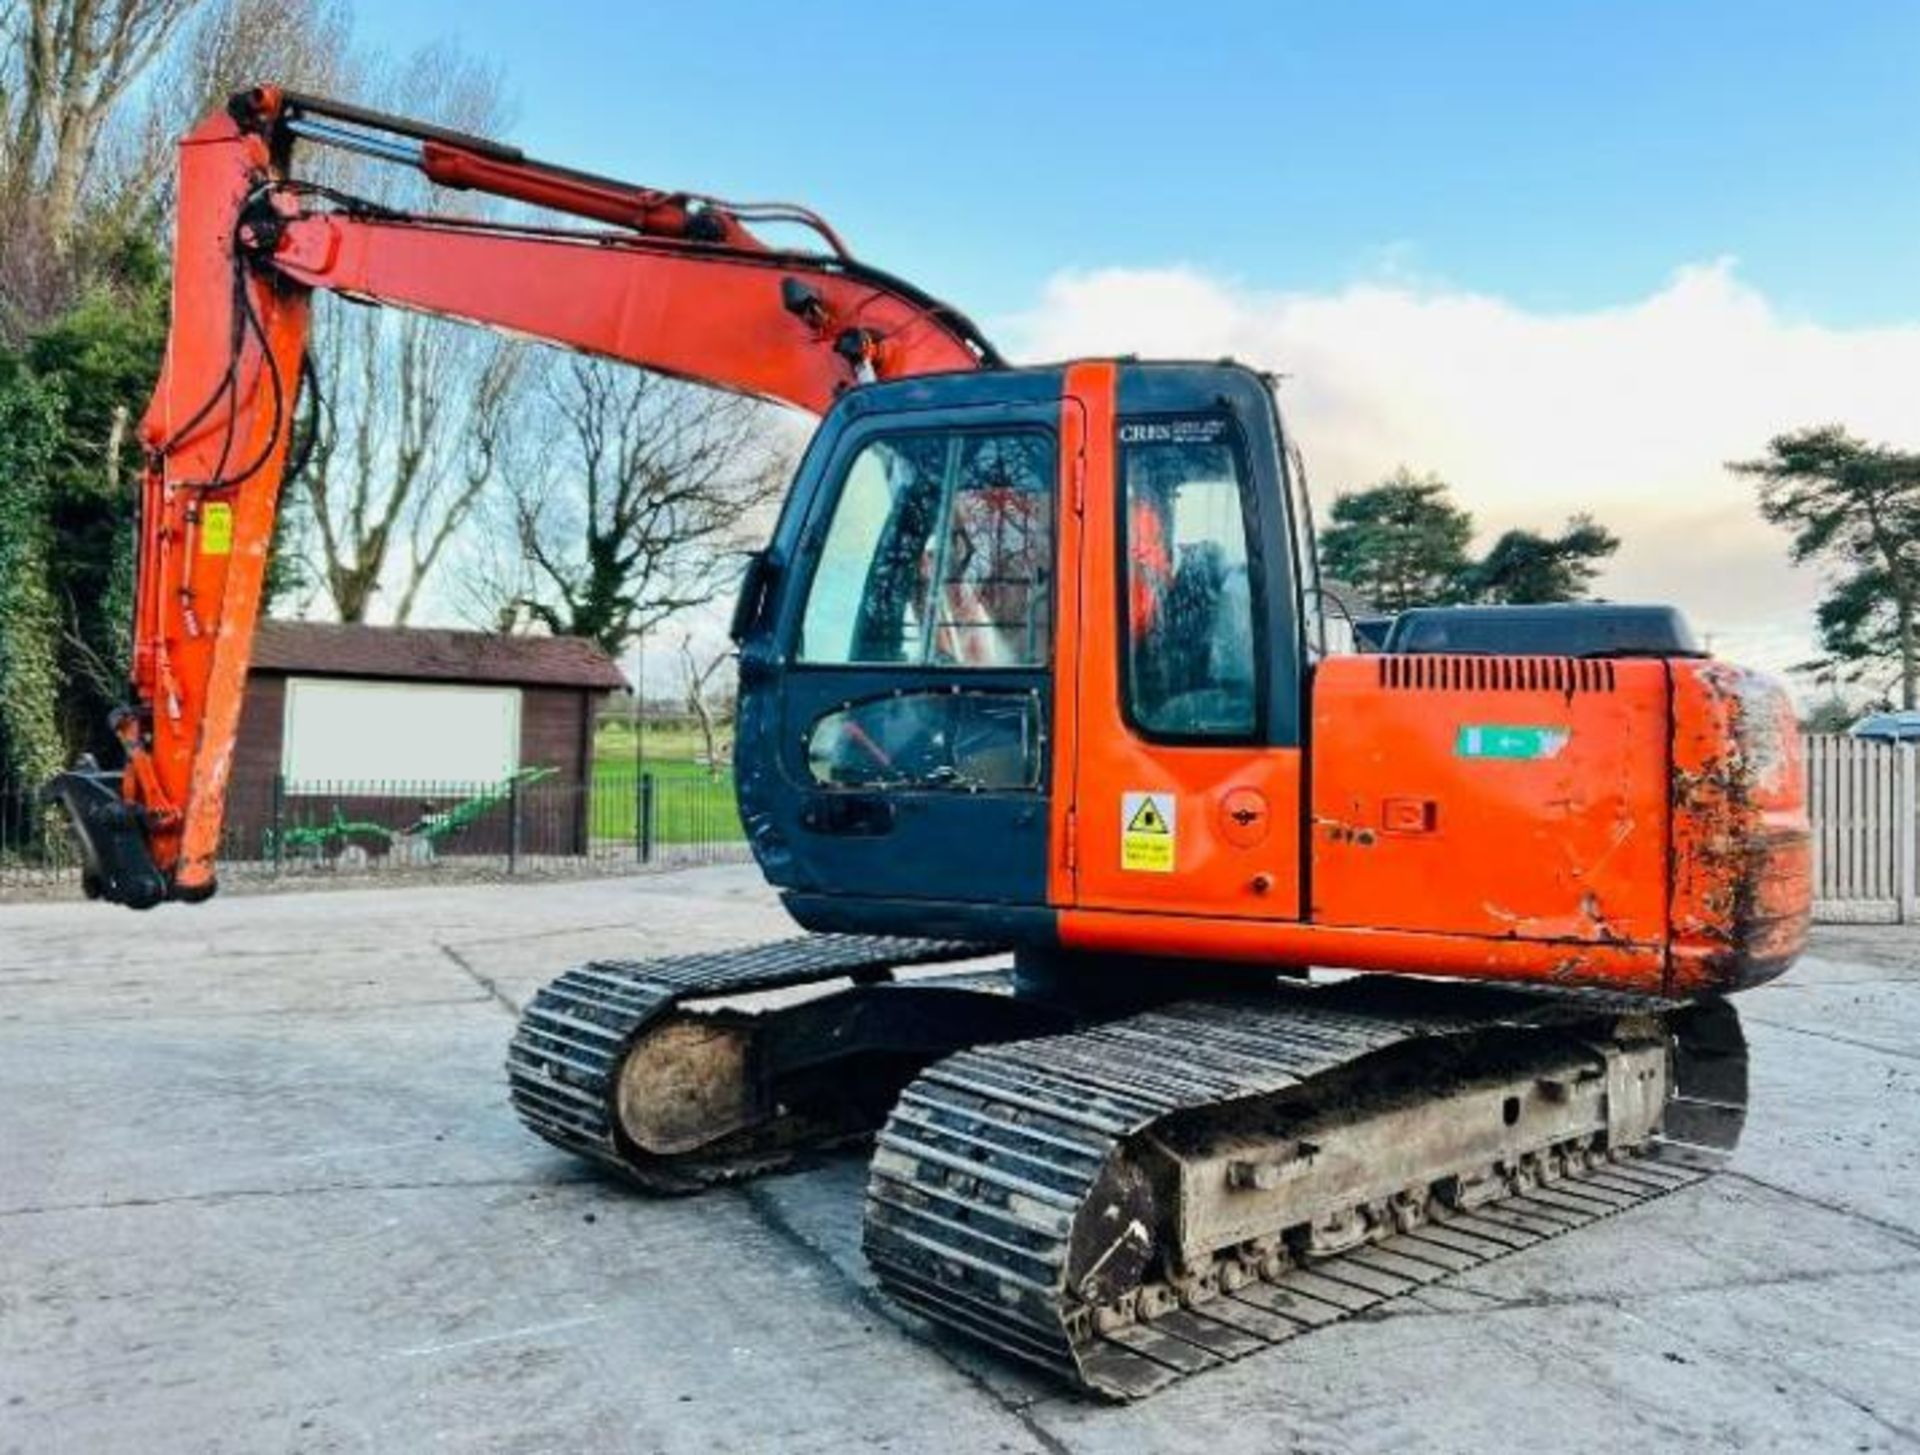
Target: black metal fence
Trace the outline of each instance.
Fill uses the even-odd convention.
[[[291,783],[283,778],[234,782],[229,788],[220,855],[222,884],[261,884],[328,878],[413,875],[449,879],[630,871],[656,866],[724,862],[748,857],[730,778],[691,764],[668,763],[646,772],[628,765],[603,767],[586,782],[535,769],[491,784],[402,782]],[[60,809],[43,803],[34,789],[0,782],[0,897],[38,897],[80,889],[80,857]]]

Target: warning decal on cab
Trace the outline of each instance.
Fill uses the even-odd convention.
[[[1121,868],[1126,871],[1169,873],[1175,869],[1177,803],[1172,794],[1161,792],[1127,792],[1122,795],[1122,825]]]

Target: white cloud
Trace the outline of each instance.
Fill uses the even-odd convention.
[[[1056,275],[1035,308],[1002,328],[1028,360],[1131,351],[1147,357],[1235,357],[1286,375],[1281,397],[1323,509],[1338,490],[1368,484],[1401,463],[1446,477],[1487,538],[1506,526],[1555,527],[1572,511],[1590,510],[1624,538],[1600,589],[1618,599],[1669,600],[1682,605],[1722,652],[1777,671],[1809,654],[1816,576],[1786,564],[1784,536],[1757,518],[1750,485],[1723,470],[1724,461],[1757,455],[1772,433],[1835,420],[1868,437],[1920,446],[1920,325],[1840,330],[1787,320],[1725,260],[1682,269],[1659,291],[1626,306],[1575,313],[1533,313],[1501,299],[1391,278],[1320,295],[1260,292],[1186,268],[1109,269]]]

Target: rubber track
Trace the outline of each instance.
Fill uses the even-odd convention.
[[[907,1088],[878,1140],[869,1184],[864,1246],[882,1287],[910,1310],[1116,1400],[1147,1394],[1182,1376],[1275,1344],[1698,1179],[1694,1168],[1644,1160],[1606,1166],[1286,1273],[1275,1283],[1257,1282],[1199,1305],[1097,1336],[1064,1290],[1074,1222],[1122,1142],[1174,1112],[1287,1089],[1361,1056],[1413,1040],[1502,1025],[1579,1025],[1626,1012],[1676,1008],[1643,1000],[1411,985],[1376,978],[1240,1001],[1191,1001],[1063,1035],[972,1049],[934,1064]],[[1724,1005],[1682,1011],[1707,1017],[1708,1072],[1691,1069],[1684,1043],[1677,1080],[1707,1124],[1694,1153],[1730,1149],[1745,1107],[1744,1047]]]
[[[851,976],[879,975],[896,967],[967,960],[995,953],[995,947],[941,940],[821,934],[729,950],[640,961],[597,961],[569,970],[538,991],[519,1019],[506,1058],[511,1103],[523,1122],[546,1141],[656,1192],[681,1193],[778,1164],[781,1155],[704,1162],[692,1157],[651,1158],[618,1134],[615,1109],[619,1069],[633,1041],[671,1012],[692,1002],[793,987]]]

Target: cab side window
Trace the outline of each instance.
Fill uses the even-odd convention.
[[[1259,652],[1256,605],[1240,452],[1230,421],[1221,416],[1125,422],[1121,427],[1124,655],[1128,717],[1146,736],[1174,740],[1248,740],[1259,731]]]
[[[1040,667],[1049,661],[1052,638],[1054,448],[1051,436],[1031,431],[928,431],[873,440],[860,449],[843,480],[803,618],[799,660],[815,664],[998,668]]]

